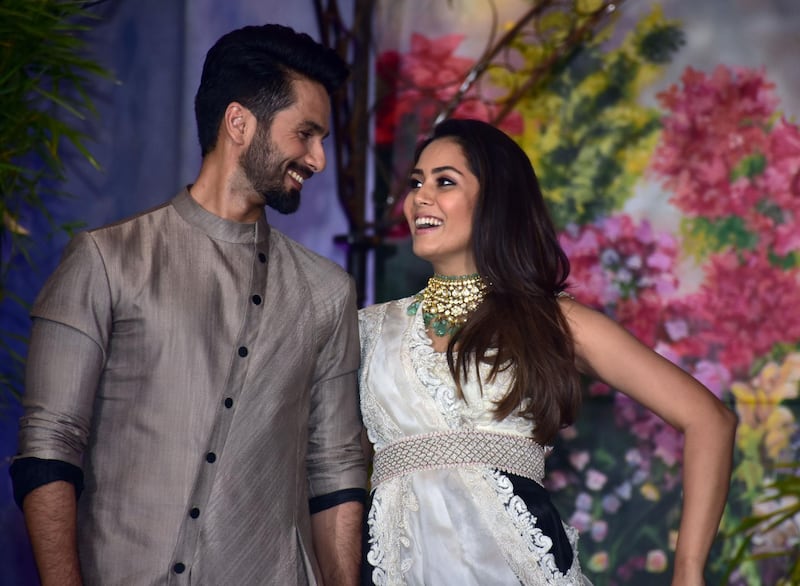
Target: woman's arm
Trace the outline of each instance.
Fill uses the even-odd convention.
[[[572,300],[564,299],[561,303],[573,334],[578,367],[582,372],[596,377],[642,404],[684,434],[683,463],[683,508],[673,574],[673,585],[693,586],[703,584],[703,570],[725,506],[730,480],[734,438],[737,421],[735,415],[704,386],[685,372],[641,343],[611,319]]]

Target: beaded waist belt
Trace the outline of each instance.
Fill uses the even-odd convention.
[[[387,480],[419,470],[481,466],[493,468],[531,479],[540,484],[544,477],[545,450],[541,445],[524,437],[503,433],[467,430],[463,431],[441,432],[406,437],[386,446],[375,453],[371,482],[373,488]]]

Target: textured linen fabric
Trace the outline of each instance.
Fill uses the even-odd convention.
[[[588,585],[580,570],[577,554],[577,530],[563,525],[566,547],[572,548],[572,565],[563,574],[556,566],[553,541],[543,530],[521,497],[517,494],[510,475],[485,465],[464,465],[456,468],[423,469],[381,482],[374,490],[368,517],[369,542],[366,560],[372,567],[371,582],[381,585],[537,585]],[[503,397],[510,382],[510,372],[501,372],[491,383],[486,381],[487,368],[482,370],[483,393],[474,376],[464,384],[465,400],[458,398],[444,353],[435,353],[422,321],[423,306],[411,317],[406,310],[414,299],[410,297],[362,309],[359,314],[362,360],[359,378],[362,414],[368,435],[376,451],[407,437],[451,431],[478,430],[531,438],[533,429],[530,421],[514,415],[499,422],[493,419],[493,401]]]
[[[37,332],[31,347],[18,458],[55,459],[83,468],[86,486],[78,504],[79,552],[85,584],[315,584],[320,578],[312,547],[308,499],[365,486],[355,377],[358,361],[356,307],[352,280],[336,265],[270,229],[263,216],[255,225],[230,222],[207,212],[184,190],[168,203],[123,222],[76,236],[31,310]]]

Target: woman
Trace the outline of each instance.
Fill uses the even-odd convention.
[[[577,557],[577,531],[563,525],[543,486],[544,457],[559,429],[574,422],[580,402],[580,373],[593,375],[641,403],[685,434],[683,481],[685,497],[673,572],[674,586],[703,585],[703,570],[723,509],[729,484],[735,416],[697,381],[637,341],[615,322],[580,304],[565,293],[570,264],[561,249],[528,157],[508,136],[487,124],[472,120],[446,120],[417,150],[404,209],[412,234],[414,254],[432,263],[434,274],[426,288],[415,296],[366,308],[360,312],[362,348],[361,405],[368,436],[375,449],[366,553],[369,578],[377,584],[535,584],[585,584]]]

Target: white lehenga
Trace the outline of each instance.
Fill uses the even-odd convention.
[[[413,472],[386,478],[375,487],[368,517],[369,541],[367,560],[373,567],[372,582],[381,585],[417,584],[431,586],[449,584],[461,586],[494,584],[557,585],[584,585],[589,583],[581,574],[577,553],[577,530],[565,526],[575,556],[572,566],[565,575],[559,571],[551,552],[552,540],[537,527],[537,521],[520,497],[515,495],[508,476],[487,465],[463,465],[449,468],[419,468]],[[492,400],[504,395],[509,375],[501,373],[494,382],[484,384],[482,394],[475,380],[464,385],[465,401],[457,397],[444,354],[435,352],[422,322],[422,308],[410,317],[406,309],[414,299],[408,298],[366,308],[359,313],[362,354],[360,378],[362,412],[367,432],[376,452],[411,437],[459,431],[476,431],[509,434],[515,438],[529,438],[532,430],[530,422],[518,416],[499,422],[492,418]]]

